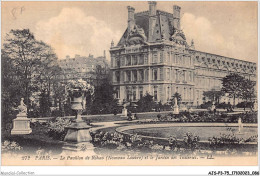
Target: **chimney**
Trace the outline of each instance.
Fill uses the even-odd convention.
[[[134,27],[135,21],[134,16],[135,8],[134,8],[130,6],[127,7],[128,11],[128,33],[130,33],[130,32]]]
[[[80,57],[80,55],[76,54],[75,57],[75,59],[79,59]]]
[[[156,3],[157,5],[156,1],[150,1],[148,2],[149,6],[149,31],[148,38],[148,42],[153,42],[153,37],[155,29],[156,21]]]
[[[70,56],[68,55],[67,54],[66,59],[70,59]]]
[[[104,50],[104,58],[106,58],[106,50]]]
[[[113,48],[114,46],[114,41],[112,39],[111,43],[111,47],[109,48]]]
[[[155,1],[150,1],[148,2],[149,6],[149,16],[155,16],[156,14],[156,6],[157,2]]]
[[[180,7],[176,5],[174,5],[173,8],[173,24],[176,29],[180,30],[180,15],[181,7]]]
[[[93,58],[94,56],[91,54],[89,54],[89,58]]]

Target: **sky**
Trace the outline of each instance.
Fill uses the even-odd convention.
[[[132,1],[116,2],[55,2],[9,2],[2,2],[2,26],[1,24],[2,44],[4,41],[4,36],[12,29],[18,29],[29,28],[34,34],[37,40],[41,40],[53,47],[59,59],[63,59],[68,55],[74,58],[75,54],[86,56],[93,53],[94,57],[102,56],[106,49],[106,55],[109,61],[109,50],[112,39],[116,44],[123,34],[127,27],[127,5],[134,6],[136,12],[145,11],[149,9],[147,1],[136,2]],[[157,9],[173,13],[173,5],[177,5],[181,7],[181,26],[186,36],[188,44],[193,39],[197,50],[203,51],[216,54],[257,63],[258,52],[257,13],[258,5],[257,1],[253,2],[239,1],[241,2],[207,2],[157,1]]]

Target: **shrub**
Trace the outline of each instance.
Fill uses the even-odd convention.
[[[230,105],[225,103],[225,102],[219,104],[218,105],[217,103],[216,108],[222,109],[226,109],[230,107]]]
[[[3,142],[2,145],[2,152],[13,152],[18,150],[22,150],[23,148],[17,143],[13,141],[12,142],[7,140]]]
[[[175,115],[171,112],[167,115],[173,118],[174,116]]]
[[[236,107],[239,108],[249,108],[253,107],[253,102],[241,102],[237,104]]]
[[[111,149],[115,149],[119,147],[121,143],[125,143],[123,141],[123,135],[120,134],[116,132],[112,133],[105,132],[101,131],[97,131],[95,132],[91,132],[90,134],[92,138],[92,142],[94,146],[99,147],[107,148]]]
[[[48,134],[48,135],[54,139],[61,140],[63,140],[67,132],[66,128],[65,127],[69,126],[71,123],[70,119],[67,119],[59,117],[54,120],[55,121],[50,121],[47,126],[48,126],[49,129]]]
[[[213,136],[213,137],[208,139],[209,143],[211,149],[216,150],[218,148],[224,147],[224,146],[228,149],[232,149],[234,145],[241,143],[243,143],[243,139],[238,138],[233,134],[220,134],[220,137]]]
[[[173,136],[170,136],[168,139],[170,149],[173,150],[177,147],[177,138]]]
[[[62,112],[59,110],[54,110],[51,112],[51,116],[54,117],[58,117],[62,116]]]
[[[189,132],[185,134],[183,141],[185,145],[184,147],[187,149],[191,150],[192,151],[193,151],[198,148],[198,143],[200,140],[199,136],[195,136],[191,133]]]
[[[257,119],[258,115],[257,117],[257,112],[247,112],[245,113],[244,113],[240,115],[242,118],[242,122],[245,123],[257,123],[258,121],[258,117]]]
[[[218,137],[214,136],[214,137],[208,139],[211,148],[216,149],[216,148],[226,146],[224,147],[233,148],[231,147],[237,144],[241,144],[249,142],[257,142],[258,138],[258,135],[252,136],[247,139],[240,138],[236,137],[234,133],[230,134],[220,134],[220,136]]]
[[[252,136],[245,140],[246,144],[248,142],[258,142],[258,135],[253,135],[255,136]]]
[[[207,109],[212,106],[212,102],[208,101],[209,102],[206,102],[200,105],[201,108],[203,109]]]
[[[161,120],[159,119],[163,116],[160,114],[157,115],[158,120]]]

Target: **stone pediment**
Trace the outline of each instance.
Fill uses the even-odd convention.
[[[146,37],[143,29],[136,25],[134,27],[129,33],[126,40],[126,44],[127,46],[131,45],[135,45],[142,44],[146,43],[147,37]]]
[[[175,31],[173,35],[171,37],[171,41],[172,41],[178,44],[185,45],[186,46],[187,45],[186,38],[182,30],[176,30],[175,28]]]

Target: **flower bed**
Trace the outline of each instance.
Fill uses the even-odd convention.
[[[179,151],[181,147],[185,149],[190,151],[194,151],[198,147],[199,137],[194,135],[190,133],[185,134],[184,138],[183,139],[184,146],[177,142],[177,138],[173,136],[172,136],[166,140],[168,141],[153,140],[146,138],[144,138],[139,135],[135,134],[131,135],[127,135],[121,134],[117,132],[113,132],[95,131],[96,132],[91,132],[92,140],[92,142],[95,147],[112,149],[123,150],[136,150],[144,152],[159,151],[157,150],[164,151],[162,150],[175,151]]]
[[[170,136],[168,139],[158,138],[153,138],[137,135],[139,134],[126,134],[115,132],[105,132],[99,130],[91,133],[92,138],[92,142],[96,148],[111,149],[115,149],[121,151],[130,151],[153,152],[173,152],[176,154],[190,152],[201,152],[201,154],[206,151],[210,153],[214,152],[216,154],[221,153],[218,151],[225,151],[220,154],[237,154],[245,151],[253,153],[257,151],[257,144],[250,144],[250,141],[254,141],[257,140],[257,136],[249,138],[245,140],[240,138],[235,138],[231,136],[227,135],[223,135],[219,137],[208,138],[208,142],[200,142],[200,137],[188,132],[184,134],[183,139],[178,139],[174,136]]]
[[[187,122],[191,123],[194,122],[212,122],[236,123],[238,122],[238,118],[240,118],[242,119],[242,123],[257,123],[257,113],[255,112],[250,112],[238,114],[229,115],[225,113],[216,113],[216,114],[208,112],[203,111],[201,112],[196,113],[184,112],[180,112],[179,114],[175,114],[171,113],[164,115],[159,114],[157,115],[157,119],[153,119],[144,121],[139,121],[136,123],[141,123],[139,124],[146,123],[150,123],[169,122],[182,122],[180,123]]]

